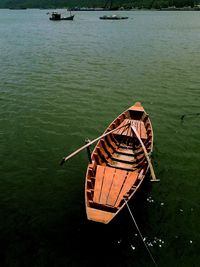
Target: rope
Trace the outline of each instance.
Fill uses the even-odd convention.
[[[150,256],[150,257],[152,260],[155,266],[158,267],[158,266],[152,254],[144,240],[144,239],[139,228],[133,215],[127,202],[125,198],[124,200],[126,205],[133,221],[138,232],[146,248],[146,249],[148,252]]]

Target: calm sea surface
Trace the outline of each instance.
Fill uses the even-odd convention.
[[[141,101],[152,120],[155,139],[153,159],[155,171],[161,182],[151,185],[147,183],[135,200],[130,202],[130,206],[142,233],[159,267],[184,267],[199,266],[200,258],[200,154],[200,64],[200,12],[154,12],[140,11],[122,12],[130,18],[124,21],[102,21],[98,19],[104,12],[76,12],[74,21],[51,22],[46,14],[49,10],[0,10],[0,246],[0,266],[21,267],[55,266],[84,267],[104,266],[109,267],[138,267],[154,266],[139,236],[129,213],[126,209],[109,226],[86,221],[84,202],[84,179],[87,163],[87,155],[83,152],[62,167],[59,166],[60,159],[84,144],[85,138],[93,139],[102,133],[108,124],[120,113],[137,101]]]

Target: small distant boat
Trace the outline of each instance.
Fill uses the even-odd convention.
[[[128,19],[128,17],[117,15],[109,15],[111,16],[103,15],[105,16],[101,16],[100,19],[105,20],[119,20]]]
[[[71,11],[70,14],[70,16],[64,17],[61,16],[61,13],[56,12],[52,12],[51,15],[52,16],[48,19],[55,21],[66,20],[73,20],[75,15],[71,15]]]

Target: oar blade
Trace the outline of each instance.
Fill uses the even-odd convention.
[[[65,162],[65,158],[63,158],[60,163],[59,165],[62,166]]]

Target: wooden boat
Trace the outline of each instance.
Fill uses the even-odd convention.
[[[108,15],[110,16],[105,15],[98,18],[101,18],[99,19],[106,20],[121,20],[128,19],[128,17],[126,17],[118,15]]]
[[[153,131],[150,119],[141,104],[138,102],[131,107],[116,118],[108,127],[96,145],[91,156],[91,163],[88,164],[85,185],[85,201],[87,217],[90,220],[107,224],[120,212],[125,205],[125,201],[130,200],[137,191],[145,177],[149,169],[152,171],[152,166],[150,162],[149,155],[153,149]],[[154,173],[152,178],[156,180]]]
[[[67,17],[62,17],[60,13],[56,12],[52,12],[51,17],[49,19],[54,21],[67,20],[73,20],[74,19],[74,15],[69,14],[71,15]]]

